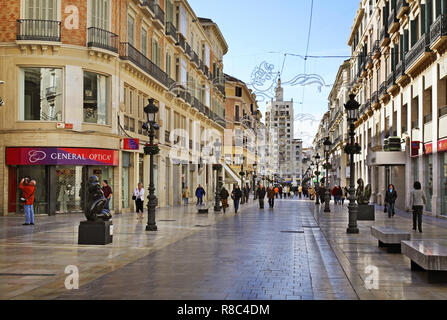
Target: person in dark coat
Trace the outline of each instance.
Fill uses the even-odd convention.
[[[221,189],[220,196],[222,204],[223,211],[225,214],[227,208],[229,207],[228,203],[229,193],[225,187],[224,187]]]
[[[393,184],[390,184],[386,192],[385,197],[385,205],[386,205],[389,218],[390,218],[395,215],[395,209],[394,209],[396,198],[397,200],[397,193]]]
[[[270,187],[267,192],[267,195],[269,203],[269,206],[272,210],[274,207],[274,202],[276,193],[275,192],[273,188],[274,187]]]
[[[243,190],[244,200],[245,203],[248,203],[249,199],[250,188],[247,183]]]
[[[264,209],[264,200],[267,192],[264,186],[260,185],[259,189],[258,190],[258,194],[257,194],[259,202],[260,208],[260,209]]]
[[[237,214],[239,207],[240,201],[243,195],[242,190],[238,187],[240,186],[236,185],[235,186],[232,192],[231,198],[232,198],[234,203],[235,213]]]
[[[197,205],[202,205],[203,203],[203,197],[206,193],[202,186],[200,185],[199,184],[196,190],[195,194],[197,198]]]

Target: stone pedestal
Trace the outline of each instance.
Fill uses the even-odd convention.
[[[360,221],[375,221],[375,206],[373,205],[358,205],[358,209],[357,220]]]
[[[112,221],[95,221],[97,222],[89,221],[82,221],[79,226],[78,239],[78,244],[83,245],[106,245],[112,243],[113,239],[113,225]]]

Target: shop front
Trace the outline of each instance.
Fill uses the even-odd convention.
[[[6,152],[6,163],[8,167],[8,213],[20,213],[24,211],[19,201],[20,193],[18,186],[23,177],[30,177],[37,181],[35,197],[35,214],[47,214],[52,215],[60,213],[74,213],[83,212],[87,196],[87,181],[90,176],[97,175],[100,181],[107,180],[113,189],[113,173],[114,167],[118,166],[119,155],[117,150],[103,149],[78,148],[7,147]]]

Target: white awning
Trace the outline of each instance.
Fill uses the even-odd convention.
[[[236,183],[240,186],[242,185],[242,181],[241,180],[238,176],[228,165],[224,163],[223,166],[227,174],[225,174],[225,179],[224,183],[227,184],[232,184]]]
[[[370,166],[404,166],[406,163],[406,152],[397,151],[393,152],[388,152],[382,151],[380,152],[369,152],[367,158],[367,165]]]

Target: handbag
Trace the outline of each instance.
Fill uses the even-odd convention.
[[[134,194],[132,197],[133,198],[131,199],[135,201],[136,200],[136,196]]]

